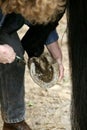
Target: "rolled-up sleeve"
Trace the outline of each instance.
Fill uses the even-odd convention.
[[[49,35],[46,41],[45,45],[51,44],[52,43],[58,40],[59,37],[57,32],[56,29],[52,31]]]

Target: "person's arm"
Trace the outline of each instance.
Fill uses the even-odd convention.
[[[51,54],[54,59],[55,59],[58,64],[59,68],[59,80],[61,80],[63,78],[64,74],[64,68],[62,62],[62,53],[60,48],[58,44],[58,35],[56,31],[57,30],[55,30],[51,32],[46,42],[46,45],[48,50]]]
[[[13,13],[8,14],[5,16],[3,15],[1,22],[2,26],[1,29],[8,33],[9,34],[10,34],[17,31],[24,25],[25,21],[25,19],[19,14],[17,14],[13,12]],[[3,22],[3,23],[2,24],[2,22]]]

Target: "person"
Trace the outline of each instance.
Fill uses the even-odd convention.
[[[1,112],[2,118],[4,123],[3,126],[3,130],[31,130],[31,129],[25,121],[25,109],[24,94],[25,96],[24,89],[24,80],[25,64],[22,64],[17,58],[17,56],[23,59],[24,52],[24,48],[26,50],[23,45],[23,39],[25,39],[26,35],[26,33],[24,37],[21,42],[19,36],[18,38],[17,30],[22,27],[22,26],[25,22],[24,18],[18,13],[19,14],[14,13],[14,11],[6,14],[3,17],[2,11],[1,9],[1,13],[0,16],[2,16],[0,25],[0,71],[0,94]],[[58,45],[58,37],[55,28],[53,29],[48,33],[47,34],[45,38],[43,38],[45,42],[44,44],[45,44],[55,60],[58,62],[59,68],[59,75],[60,79],[62,79],[64,74],[64,69],[62,63],[62,54],[59,46]],[[15,4],[11,1],[10,0],[10,5],[8,1],[4,1],[4,2],[5,3],[1,2],[1,8],[5,10],[6,11],[5,9],[10,10],[6,12],[8,12],[13,10],[12,7],[18,9],[18,5],[17,8],[15,6],[11,6],[13,3],[13,5]],[[18,0],[20,1],[16,1],[22,6],[20,2],[22,0]],[[6,9],[7,5],[9,5],[8,8],[7,7]],[[32,34],[32,38],[33,40],[33,36]],[[34,44],[37,42],[36,40]],[[19,10],[18,10],[19,12],[21,11]],[[43,23],[43,21],[40,22]],[[39,32],[38,36],[40,34]],[[35,18],[34,21],[35,23]],[[21,24],[20,22],[21,20]]]

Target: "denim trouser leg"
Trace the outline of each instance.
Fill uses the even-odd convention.
[[[7,122],[8,123],[14,123],[19,122],[23,120],[24,120],[25,111],[24,98],[24,79],[25,65],[23,65],[14,61],[13,63],[9,64],[0,64],[0,96],[1,108],[1,112],[3,121]],[[12,34],[12,35],[6,38],[6,35],[4,38],[7,39],[7,43],[9,41],[11,42],[9,42],[12,47],[13,45],[13,47],[17,54],[18,55],[22,57],[24,52],[19,39],[17,35],[18,34]],[[3,41],[3,37],[2,39],[1,37],[1,41]]]

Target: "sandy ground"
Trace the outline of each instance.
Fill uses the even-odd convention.
[[[60,46],[63,53],[63,62],[65,70],[64,78],[61,82],[49,89],[45,90],[34,83],[35,82],[31,79],[28,69],[26,64],[25,79],[25,94],[26,112],[26,120],[32,129],[33,130],[70,130],[70,109],[71,91],[71,85],[69,69],[69,65],[68,54],[67,46],[66,29],[66,20],[65,15],[57,28],[60,38],[59,39]],[[26,26],[25,26],[19,31],[20,37],[21,37],[26,29]],[[1,117],[0,118],[0,130],[2,130],[2,125],[3,125]],[[26,58],[26,53],[25,56]]]

